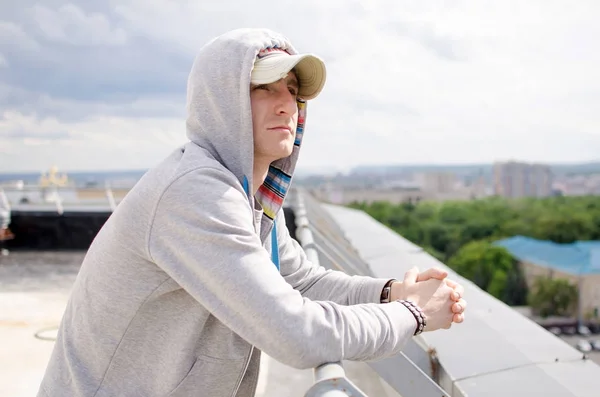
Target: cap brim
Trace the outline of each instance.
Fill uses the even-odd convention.
[[[286,54],[275,54],[266,57],[255,62],[251,77],[251,84],[269,84],[286,77],[291,70],[295,71],[300,87],[298,95],[302,98],[307,100],[316,98],[323,88],[326,80],[326,70],[324,62],[318,56],[311,54],[290,55]]]

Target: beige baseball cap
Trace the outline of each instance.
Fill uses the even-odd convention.
[[[302,54],[292,55],[283,50],[274,48],[261,51],[258,55],[251,74],[251,83],[256,85],[259,84],[269,84],[286,77],[289,72],[294,68],[300,86],[298,95],[305,100],[314,99],[320,93],[324,86],[326,79],[326,69],[323,60],[314,54]]]

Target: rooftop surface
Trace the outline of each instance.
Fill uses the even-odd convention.
[[[0,348],[1,356],[8,359],[0,360],[0,396],[20,397],[35,396],[44,373],[47,361],[53,348],[53,339],[56,334],[56,328],[63,313],[71,286],[76,276],[83,253],[12,253],[7,256],[0,256]]]
[[[600,389],[600,368],[563,340],[558,338],[450,270],[451,277],[464,283],[469,306],[466,322],[447,331],[427,333],[414,338],[418,343],[407,346],[406,353],[425,373],[430,373],[429,349],[436,351],[441,370],[440,383],[452,396],[554,396],[597,397]],[[54,342],[52,338],[59,323],[84,252],[16,252],[0,257],[0,353],[12,359],[0,361],[0,396],[22,397],[35,396]],[[368,274],[380,277],[401,277],[412,265],[423,269],[434,266],[446,267],[416,246],[362,212],[337,206],[323,205],[306,195],[306,211],[321,263],[325,267],[344,270],[352,274]],[[296,371],[264,355],[257,393],[257,397],[286,396],[301,396],[313,383],[312,370]],[[398,396],[382,379],[386,373],[391,376],[384,379],[414,388],[418,380],[399,370],[392,359],[382,366],[345,362],[344,367],[348,377],[369,396]],[[403,393],[405,397],[423,396],[421,389],[411,393]]]
[[[465,295],[469,305],[465,322],[448,330],[425,333],[417,337],[424,347],[424,351],[435,351],[441,367],[440,385],[453,396],[554,396],[597,397],[600,389],[600,366],[572,347],[568,341],[558,338],[537,324],[480,289],[473,283],[465,279],[415,245],[361,211],[337,206],[319,204],[306,198],[307,205],[324,207],[343,232],[345,237],[367,263],[373,274],[379,277],[399,277],[412,266],[417,266],[422,270],[435,266],[447,269],[451,277],[465,286]],[[416,362],[424,356],[416,353],[411,359]]]

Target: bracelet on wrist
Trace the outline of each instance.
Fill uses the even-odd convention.
[[[385,285],[382,291],[380,299],[380,303],[389,303],[391,300],[391,288],[393,283],[397,281],[396,279],[390,279]]]
[[[413,302],[409,300],[398,300],[396,301],[402,304],[409,309],[415,318],[417,322],[417,326],[415,331],[413,335],[416,336],[423,332],[426,326],[426,317],[423,312],[421,308],[420,308]]]

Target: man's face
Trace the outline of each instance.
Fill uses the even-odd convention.
[[[295,72],[289,72],[287,77],[276,82],[264,85],[251,86],[250,91],[253,127],[255,162],[270,162],[289,156],[292,152],[296,130],[298,116],[297,95],[299,87]]]

